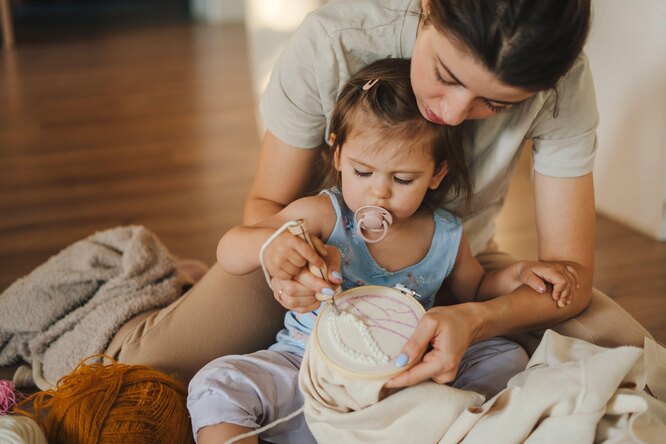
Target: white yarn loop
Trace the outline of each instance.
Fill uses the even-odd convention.
[[[285,223],[268,238],[261,247],[259,254],[259,259],[261,267],[268,285],[271,290],[273,290],[271,283],[271,277],[268,272],[263,258],[266,248],[283,232],[287,230],[291,227],[295,227],[299,226],[299,222],[293,220]]]
[[[304,405],[302,407],[298,409],[290,414],[271,423],[265,426],[255,430],[237,436],[227,441],[223,444],[232,444],[248,437],[259,435],[261,433],[280,424],[288,421],[304,412]]]

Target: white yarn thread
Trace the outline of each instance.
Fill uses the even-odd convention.
[[[40,427],[35,421],[28,417],[19,415],[15,416],[11,415],[0,416],[0,442],[4,444],[48,444],[46,437]]]
[[[285,223],[268,238],[261,247],[259,254],[259,259],[264,275],[269,287],[273,290],[271,283],[271,277],[268,272],[263,258],[264,253],[266,249],[270,244],[273,241],[283,232],[287,230],[291,227],[298,226],[298,222],[293,220]]]
[[[288,421],[302,413],[304,410],[304,406],[288,415],[273,422],[265,426],[255,430],[237,436],[227,441],[223,444],[232,444],[241,440],[245,438],[258,435],[263,432],[280,424]]]
[[[329,331],[334,340],[333,341],[343,354],[355,361],[368,364],[385,364],[390,361],[390,357],[382,350],[377,342],[372,336],[368,327],[363,321],[353,314],[348,312],[343,312],[339,315],[334,317],[329,323]],[[363,341],[370,351],[370,355],[361,353],[349,347],[343,342],[337,326],[338,320],[345,320],[358,329]]]

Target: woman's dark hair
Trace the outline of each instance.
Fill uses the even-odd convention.
[[[461,195],[470,196],[470,180],[464,157],[461,127],[443,126],[432,123],[421,116],[410,82],[410,59],[383,59],[366,66],[349,79],[340,92],[333,111],[330,124],[331,146],[322,152],[325,173],[322,188],[340,185],[339,175],[334,166],[333,155],[336,149],[343,149],[346,140],[369,125],[381,128],[382,140],[388,140],[414,147],[421,147],[432,155],[436,168],[446,162],[448,166],[448,173],[438,188],[427,192],[424,202],[431,206],[438,206],[446,199],[451,200]],[[362,88],[370,81],[376,81],[375,85],[366,90]]]
[[[468,48],[473,56],[503,83],[531,91],[538,91],[554,88],[557,82],[571,67],[582,50],[589,32],[591,17],[590,0],[430,0],[428,10],[424,12],[425,19],[439,31]]]

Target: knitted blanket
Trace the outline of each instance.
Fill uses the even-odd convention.
[[[153,233],[140,226],[126,226],[98,232],[65,248],[26,276],[16,281],[0,295],[0,366],[10,365],[22,359],[41,369],[43,378],[52,385],[62,376],[72,371],[81,360],[93,354],[103,353],[115,333],[127,320],[144,311],[165,306],[180,296],[184,279],[178,274],[171,255]]]

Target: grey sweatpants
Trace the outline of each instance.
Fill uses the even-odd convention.
[[[205,366],[196,374],[189,386],[188,407],[196,440],[198,430],[204,427],[221,423],[229,423],[256,429],[286,416],[300,408],[304,401],[298,385],[298,374],[302,358],[291,353],[264,350],[252,354],[227,356],[216,359]],[[492,338],[472,345],[463,356],[457,376],[451,385],[457,388],[475,391],[484,395],[487,400],[503,389],[512,376],[525,369],[528,359],[526,352],[517,344],[505,338]],[[308,427],[302,414],[259,435],[265,441],[279,443],[317,444]]]

